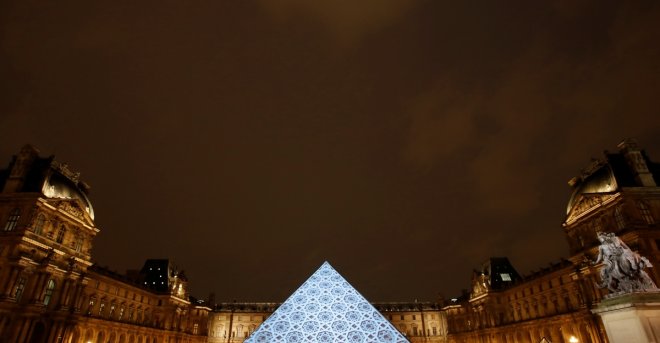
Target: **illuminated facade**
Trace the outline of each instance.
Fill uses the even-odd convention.
[[[634,141],[621,142],[618,153],[605,152],[603,158],[595,161],[578,176],[568,182],[574,193],[570,198],[563,227],[572,256],[515,281],[508,272],[486,267],[475,273],[472,282],[472,291],[460,298],[455,299],[442,309],[446,312],[449,331],[448,342],[494,342],[501,343],[540,342],[543,338],[551,342],[578,342],[585,343],[608,342],[600,318],[590,312],[602,300],[607,291],[596,287],[599,278],[597,268],[590,263],[598,253],[597,232],[613,232],[634,250],[647,257],[655,267],[647,270],[655,282],[660,281],[660,232],[657,221],[660,216],[660,164],[653,163]],[[502,260],[492,259],[484,265],[503,264]]]
[[[276,303],[224,303],[209,305],[188,296],[186,276],[168,260],[148,260],[140,271],[127,275],[120,275],[91,263],[92,240],[99,231],[94,222],[94,210],[87,196],[88,186],[79,179],[79,175],[52,157],[42,159],[34,149],[26,145],[0,175],[0,342],[92,342],[115,343],[190,342],[233,343],[258,341],[259,327],[283,305]],[[473,274],[470,291],[448,302],[370,303],[409,342],[444,342],[523,343],[540,341],[594,343],[607,341],[600,318],[590,312],[608,291],[596,288],[598,277],[597,267],[588,262],[596,258],[598,246],[596,232],[613,232],[657,267],[647,270],[655,282],[660,281],[660,231],[657,224],[660,217],[660,164],[655,163],[632,141],[624,141],[617,152],[605,154],[568,183],[573,191],[562,226],[569,244],[570,258],[559,261],[526,276],[520,276],[506,257],[490,258]]]
[[[159,261],[148,261],[144,268],[163,266],[167,269],[162,275],[167,283],[165,288],[156,287],[147,271],[132,276],[120,275],[92,264],[91,259],[92,242],[99,230],[95,225],[93,208],[87,196],[88,186],[79,179],[80,174],[70,170],[67,165],[59,162],[52,157],[42,158],[34,148],[26,145],[5,170],[0,171],[0,342],[24,342],[37,343],[50,342],[77,343],[85,342],[136,343],[169,342],[206,342],[208,315],[211,309],[191,299],[187,293],[187,282],[182,273]]]

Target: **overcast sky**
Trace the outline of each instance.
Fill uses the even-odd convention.
[[[160,1],[4,1],[0,2],[0,161],[3,166],[27,142],[69,164],[89,183],[99,229],[93,255],[98,263],[119,271],[141,267],[144,259],[170,257],[186,270],[193,293],[202,298],[215,291],[219,301],[282,301],[326,259],[371,301],[433,300],[440,294],[453,297],[470,284],[471,271],[490,256],[508,256],[520,273],[529,272],[568,255],[561,227],[569,194],[568,180],[624,138],[634,136],[656,161],[660,160],[660,3],[656,1],[384,1],[380,0]]]

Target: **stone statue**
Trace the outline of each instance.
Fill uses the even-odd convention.
[[[601,289],[606,287],[611,291],[611,295],[638,292],[659,291],[655,284],[644,270],[644,268],[653,267],[647,258],[640,256],[637,252],[633,252],[623,241],[612,233],[597,232],[598,239],[601,243],[597,260],[592,263],[595,264],[604,263],[600,268],[600,275],[602,282],[598,285]]]

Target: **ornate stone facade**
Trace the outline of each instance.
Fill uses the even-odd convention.
[[[473,277],[473,293],[456,299],[442,309],[446,312],[449,330],[448,342],[494,342],[501,343],[540,342],[543,338],[551,342],[576,342],[585,343],[608,342],[600,318],[591,311],[608,294],[608,290],[599,288],[603,283],[599,271],[602,261],[595,265],[590,262],[596,260],[599,252],[598,232],[610,232],[621,238],[624,244],[648,259],[652,265],[660,267],[660,231],[656,222],[660,216],[660,189],[656,182],[660,180],[660,165],[652,162],[634,141],[628,140],[620,143],[618,152],[605,152],[603,158],[594,162],[568,183],[573,192],[569,202],[565,221],[562,225],[568,241],[571,257],[549,266],[498,289],[483,285],[474,285],[481,280]],[[660,274],[658,267],[645,270],[657,284]]]
[[[93,208],[87,197],[88,186],[79,180],[80,175],[52,157],[42,158],[34,148],[26,145],[11,162],[8,169],[0,171],[0,342],[28,342],[32,343],[55,342],[71,343],[92,342],[129,343],[206,342],[208,315],[211,309],[189,297],[186,290],[186,282],[180,273],[167,273],[173,289],[157,290],[146,284],[145,273],[139,273],[132,278],[118,274],[91,264],[92,241],[99,230],[95,225]]]
[[[52,158],[41,158],[33,148],[25,146],[0,175],[0,342],[104,342],[113,343],[190,342],[233,343],[242,342],[278,308],[279,303],[222,303],[209,306],[188,296],[186,277],[167,260],[149,260],[141,271],[133,275],[120,275],[91,263],[92,241],[99,231],[94,222],[94,211],[87,197],[88,186],[80,180],[80,174]],[[657,224],[660,217],[660,164],[653,163],[633,141],[624,141],[615,153],[606,152],[603,158],[594,162],[568,183],[573,190],[563,225],[571,256],[525,276],[520,276],[506,258],[489,258],[473,275],[470,291],[455,299],[428,303],[373,303],[375,307],[411,342],[485,342],[491,343],[573,342],[588,343],[607,342],[602,322],[591,310],[608,295],[599,270],[604,264],[593,264],[599,254],[599,232],[614,233],[629,250],[647,258],[650,265],[660,266],[660,231]],[[656,285],[660,279],[660,267],[644,269]],[[167,282],[159,286],[161,268]]]
[[[438,343],[446,342],[447,328],[445,312],[441,310],[439,304],[427,302],[390,303],[371,303],[374,307],[413,343],[421,342]],[[218,303],[209,319],[209,343],[242,343],[265,319],[269,317],[280,304],[276,303]]]

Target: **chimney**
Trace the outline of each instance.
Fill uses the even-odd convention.
[[[640,150],[638,147],[637,142],[633,139],[626,139],[620,143],[619,142],[618,148],[625,158],[628,165],[633,174],[638,185],[645,187],[657,187],[656,183]]]
[[[10,172],[2,192],[5,193],[19,192],[23,186],[28,172],[34,160],[38,157],[39,151],[32,146],[28,144],[21,148],[20,152],[16,155],[10,168]]]

